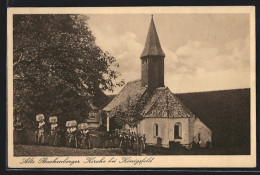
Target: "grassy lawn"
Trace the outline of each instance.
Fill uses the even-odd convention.
[[[15,145],[14,148],[14,156],[124,156],[123,152],[121,148],[116,148],[106,149],[96,148],[88,150],[89,149],[79,149],[63,147],[55,147],[36,145]],[[242,151],[238,150],[234,150],[232,151],[224,149],[202,149],[200,148],[188,150],[184,148],[170,149],[152,146],[147,146],[146,152],[142,155],[238,155],[238,153]],[[128,155],[136,155],[136,152],[128,149]]]
[[[14,148],[14,156],[119,156],[124,155],[122,149],[120,148],[106,149],[96,148],[88,150],[89,149],[79,149],[63,147],[52,147],[48,146],[32,145],[15,145]],[[128,151],[128,155],[135,154],[133,151]]]

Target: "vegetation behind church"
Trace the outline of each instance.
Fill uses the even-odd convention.
[[[235,90],[213,91],[209,92],[187,93],[179,94],[175,94],[185,105],[209,127],[211,128],[212,132],[212,149],[217,150],[231,154],[250,154],[250,89],[237,89]]]

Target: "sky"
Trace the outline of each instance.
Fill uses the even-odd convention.
[[[162,48],[165,54],[165,86],[168,86],[173,93],[197,92],[232,89],[246,88],[250,88],[250,27],[249,14],[154,14],[153,18]],[[151,19],[151,15],[147,14],[90,14],[88,24],[93,33],[96,38],[96,43],[103,51],[107,51],[116,58],[120,66],[117,70],[122,74],[118,79],[123,79],[126,83],[133,80],[140,79],[141,75],[141,63],[140,56],[143,50]],[[108,94],[118,94],[123,87],[117,87],[113,93],[105,92]]]

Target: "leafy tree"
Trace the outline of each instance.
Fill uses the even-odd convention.
[[[122,109],[125,107],[121,106],[118,106],[116,109],[115,116],[114,114],[114,119],[116,123],[116,126],[123,128],[126,124],[127,125],[133,128],[137,127],[138,123],[143,119],[142,115],[140,113],[140,107],[138,105],[134,105],[132,104],[127,106],[126,105],[126,109]]]
[[[127,100],[127,104],[125,105],[120,105],[117,107],[116,108],[114,113],[113,118],[115,122],[114,126],[117,127],[123,128],[127,125],[133,128],[136,128],[137,133],[137,137],[139,137],[138,129],[138,125],[143,118],[142,112],[146,101],[150,94],[150,92],[148,91],[139,99],[138,99],[136,103],[132,101],[131,102],[130,96]],[[137,139],[137,156],[139,153],[139,139]]]
[[[87,115],[90,103],[99,103],[94,100],[101,96],[105,96],[102,91],[106,90],[113,91],[114,86],[121,86],[125,83],[123,81],[115,82],[116,78],[121,74],[114,69],[119,66],[116,62],[116,59],[107,52],[103,52],[95,43],[95,39],[87,23],[88,17],[84,15],[66,15],[13,15],[13,65],[14,87],[14,116],[19,116],[34,121],[36,114],[42,113],[47,116],[56,115],[60,118],[63,125],[66,120],[73,119],[80,120]]]

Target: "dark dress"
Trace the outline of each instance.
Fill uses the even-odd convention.
[[[14,144],[26,144],[27,137],[26,136],[26,130],[24,126],[24,123],[21,121],[16,120],[14,124]]]
[[[126,136],[123,136],[122,143],[122,147],[124,154],[127,154],[128,142],[128,136],[124,135]]]
[[[49,145],[52,146],[58,146],[60,145],[60,141],[59,128],[58,126],[54,126],[56,127],[52,127],[50,131],[49,141]]]

